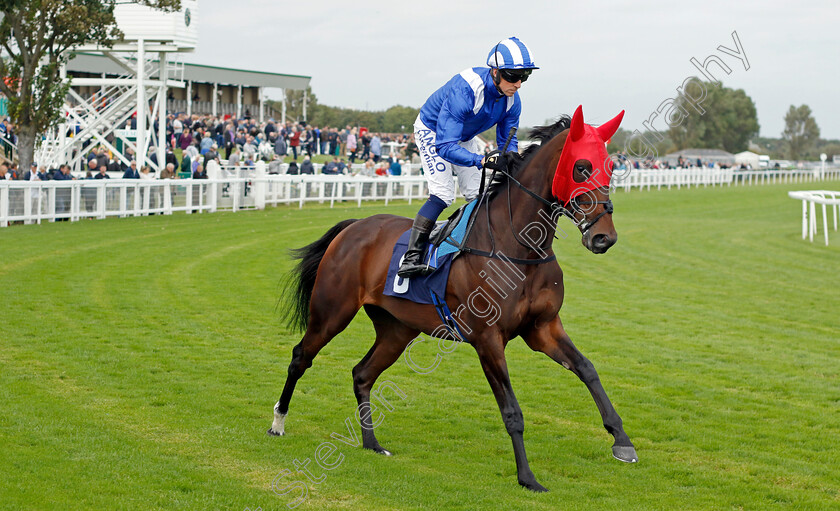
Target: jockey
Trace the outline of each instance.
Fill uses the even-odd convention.
[[[477,136],[496,125],[497,145],[501,151],[511,127],[518,127],[522,104],[517,91],[537,67],[533,60],[533,55],[526,45],[515,36],[499,42],[490,50],[485,67],[469,68],[456,75],[431,95],[422,107],[414,125],[414,133],[431,196],[420,209],[412,226],[408,248],[397,276],[408,278],[425,274],[431,271],[422,261],[425,245],[440,213],[456,199],[453,173],[458,177],[460,190],[468,201],[475,199],[478,193],[482,168],[498,169],[503,163],[497,154],[481,156]],[[517,151],[517,139],[513,135],[507,149]]]

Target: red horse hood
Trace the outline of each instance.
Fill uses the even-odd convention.
[[[578,106],[572,118],[569,135],[566,140],[556,169],[552,187],[552,193],[562,204],[566,205],[575,197],[586,192],[609,185],[612,173],[612,163],[606,150],[606,143],[618,129],[624,114],[623,110],[614,118],[600,126],[594,127],[584,123],[583,118],[582,106]],[[585,182],[575,182],[573,175],[574,165],[577,160],[590,160],[592,167],[592,173]]]

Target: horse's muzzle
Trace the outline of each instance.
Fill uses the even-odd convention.
[[[582,240],[583,245],[592,252],[596,254],[601,254],[607,252],[608,249],[616,243],[617,239],[617,235],[613,236],[601,233],[597,234],[591,236],[587,233]]]

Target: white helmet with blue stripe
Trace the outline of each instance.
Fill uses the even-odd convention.
[[[499,69],[539,69],[533,61],[533,54],[527,46],[522,41],[515,37],[511,37],[501,41],[494,46],[488,55],[487,62],[488,67]]]

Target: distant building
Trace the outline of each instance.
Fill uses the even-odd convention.
[[[310,77],[305,76],[183,63],[180,67],[179,77],[185,82],[185,87],[168,89],[166,111],[172,113],[183,112],[189,114],[212,115],[242,117],[246,111],[259,120],[271,117],[280,120],[284,112],[278,112],[268,109],[264,102],[264,88],[303,90],[309,85]],[[88,53],[76,53],[67,65],[68,75],[78,78],[100,77],[105,78],[119,78],[125,71],[116,63],[105,56]],[[73,86],[74,90],[86,99],[98,94],[103,102],[111,99],[101,93],[102,88],[95,86]]]
[[[760,156],[756,153],[749,151],[746,151],[735,154],[735,165],[747,165],[754,169],[758,169],[760,166]]]

